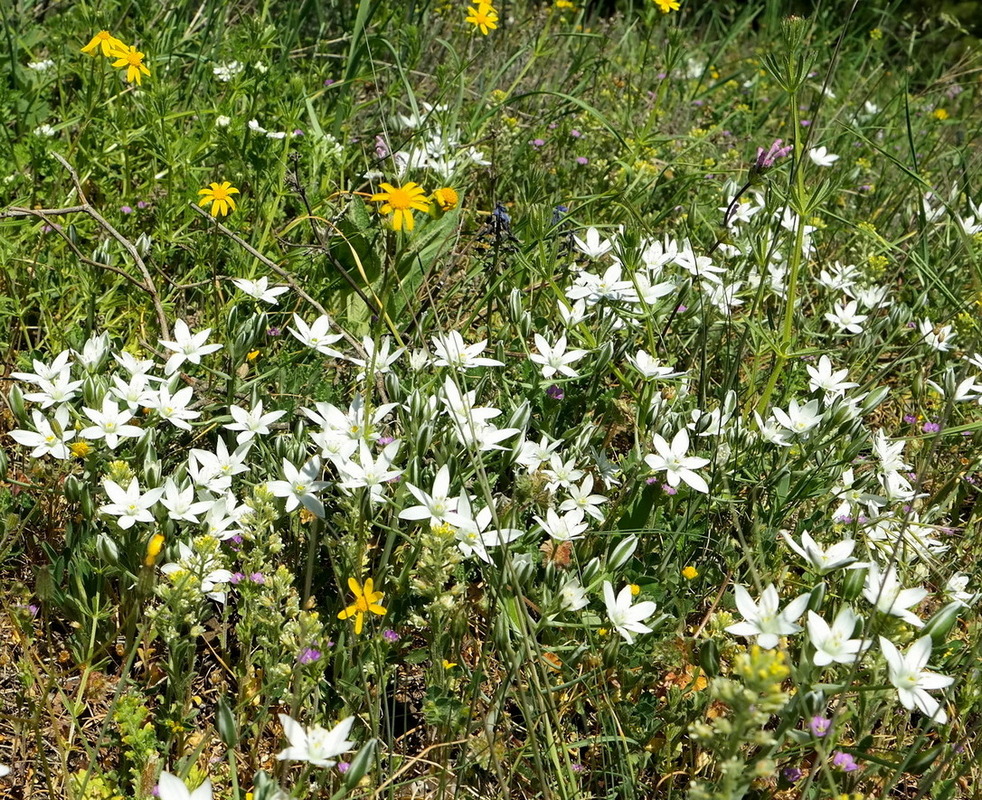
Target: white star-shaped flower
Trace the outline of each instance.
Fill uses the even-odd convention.
[[[356,742],[347,739],[355,719],[354,715],[347,717],[329,731],[317,724],[306,729],[288,715],[280,714],[278,716],[290,745],[277,755],[277,760],[286,760],[305,761],[314,766],[329,768],[336,764],[336,757],[350,750]]]
[[[936,699],[927,692],[947,687],[954,682],[954,678],[937,674],[924,669],[931,656],[932,648],[932,640],[929,635],[919,638],[903,655],[887,638],[880,637],[880,646],[888,665],[890,683],[897,689],[899,700],[904,707],[910,710],[917,709],[935,722],[943,724],[948,721],[947,714]]]
[[[609,581],[604,581],[603,590],[607,614],[612,625],[629,644],[634,642],[633,634],[641,634],[648,633],[653,630],[642,622],[647,619],[656,611],[656,604],[652,601],[645,601],[632,605],[632,591],[629,585],[623,587],[615,598],[613,587]]]
[[[697,491],[708,494],[709,488],[707,482],[695,470],[709,464],[709,459],[685,455],[689,447],[689,438],[687,430],[683,427],[674,437],[670,445],[663,437],[657,434],[653,435],[653,443],[657,453],[645,455],[645,462],[654,472],[665,471],[667,480],[670,486],[677,487],[681,480]]]
[[[738,585],[734,587],[735,601],[738,609],[744,617],[744,621],[728,626],[727,631],[739,636],[756,637],[756,642],[761,648],[770,649],[777,647],[779,643],[779,637],[793,634],[803,630],[795,621],[804,613],[810,597],[809,593],[801,595],[789,603],[782,612],[780,608],[780,599],[774,584],[769,584],[762,593],[759,603],[755,603],[745,587]]]

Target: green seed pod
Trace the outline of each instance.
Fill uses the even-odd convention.
[[[955,600],[947,605],[930,618],[921,630],[920,635],[930,635],[934,646],[940,645],[944,642],[954,626],[964,606]]]
[[[7,456],[4,450],[0,449],[0,480],[5,479],[7,474],[9,464]]]
[[[705,674],[709,677],[717,677],[720,673],[720,657],[719,648],[717,642],[711,638],[702,643],[699,649],[698,658],[699,665]]]

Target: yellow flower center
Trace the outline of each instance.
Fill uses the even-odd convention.
[[[410,210],[414,199],[412,194],[404,188],[394,188],[388,193],[387,200],[388,204],[395,210]]]
[[[215,185],[212,189],[212,194],[214,199],[220,201],[227,200],[230,196],[227,190],[223,187],[219,185]]]

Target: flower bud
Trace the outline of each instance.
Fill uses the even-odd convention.
[[[637,536],[632,534],[627,537],[616,546],[609,557],[607,566],[609,571],[615,572],[628,563],[636,550],[638,544],[638,540]]]
[[[347,789],[354,788],[361,780],[372,765],[374,761],[374,752],[377,741],[376,739],[371,739],[364,744],[352,760],[349,767],[344,776],[344,784]]]
[[[863,591],[865,583],[865,578],[868,570],[864,567],[855,569],[845,570],[845,576],[842,585],[842,598],[844,602],[851,602],[857,599]]]
[[[72,503],[76,503],[80,501],[82,492],[85,488],[76,475],[68,475],[65,479],[63,486],[64,493],[67,500]]]
[[[104,533],[99,533],[96,539],[96,553],[103,561],[114,565],[118,563],[119,557],[119,553],[117,545],[109,536]]]
[[[523,401],[521,405],[513,412],[506,426],[509,428],[516,428],[524,430],[528,424],[531,417],[531,407],[528,401]]]
[[[390,371],[384,375],[384,386],[391,402],[399,402],[403,400],[403,390],[399,376],[395,373]]]
[[[101,409],[103,398],[105,394],[105,388],[98,379],[91,375],[87,375],[83,380],[82,390],[85,406],[92,409]]]
[[[145,259],[150,253],[152,246],[152,238],[145,233],[141,233],[134,244],[141,257]]]
[[[224,698],[219,698],[216,716],[217,729],[222,743],[228,747],[234,747],[237,743],[238,737],[233,714]]]
[[[28,417],[24,403],[24,398],[23,393],[18,384],[13,384],[8,394],[8,405],[16,419],[18,423],[23,425],[27,424]]]
[[[921,630],[919,635],[930,635],[934,646],[941,645],[953,628],[961,611],[965,607],[962,603],[954,601],[944,607],[929,619]]]
[[[807,609],[815,612],[819,612],[825,599],[826,589],[826,585],[824,582],[820,582],[811,591],[808,604]]]
[[[584,587],[588,586],[596,580],[600,573],[600,563],[599,559],[595,557],[588,562],[584,567],[581,582]]]

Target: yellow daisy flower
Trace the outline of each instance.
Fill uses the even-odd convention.
[[[114,67],[127,69],[126,80],[131,83],[141,84],[141,79],[142,75],[150,75],[149,69],[143,64],[144,54],[132,46],[128,47],[124,45],[123,47],[112,51],[111,55],[118,59],[111,64]]]
[[[459,201],[458,193],[452,188],[448,187],[443,187],[434,191],[432,198],[441,211],[446,212],[456,207]]]
[[[220,184],[212,182],[208,188],[200,190],[198,194],[202,196],[199,203],[204,207],[211,203],[210,213],[214,216],[226,216],[230,210],[236,210],[235,200],[230,196],[241,192],[227,181]]]
[[[680,7],[680,3],[679,0],[653,0],[662,12],[667,14],[671,11],[678,11]]]
[[[468,15],[466,18],[466,22],[470,23],[480,30],[483,35],[487,35],[489,30],[497,29],[498,14],[491,4],[486,2],[479,2],[476,7],[470,7],[467,9]]]
[[[392,223],[393,228],[398,231],[405,227],[407,231],[412,231],[414,227],[413,209],[428,213],[430,206],[430,202],[425,196],[425,192],[417,183],[409,182],[397,188],[387,183],[381,183],[380,187],[383,191],[372,195],[371,200],[375,202],[383,202],[379,212],[383,214],[393,214]]]
[[[369,612],[382,616],[386,613],[386,609],[377,603],[384,597],[382,592],[374,591],[373,579],[369,578],[364,582],[364,589],[354,577],[348,577],[348,586],[355,598],[355,602],[339,613],[338,618],[342,620],[355,617],[355,634],[360,635],[363,629],[364,615]]]
[[[81,48],[81,52],[95,56],[100,51],[104,57],[115,57],[117,51],[125,51],[126,45],[106,30],[102,30],[92,38],[90,42],[85,46]]]

